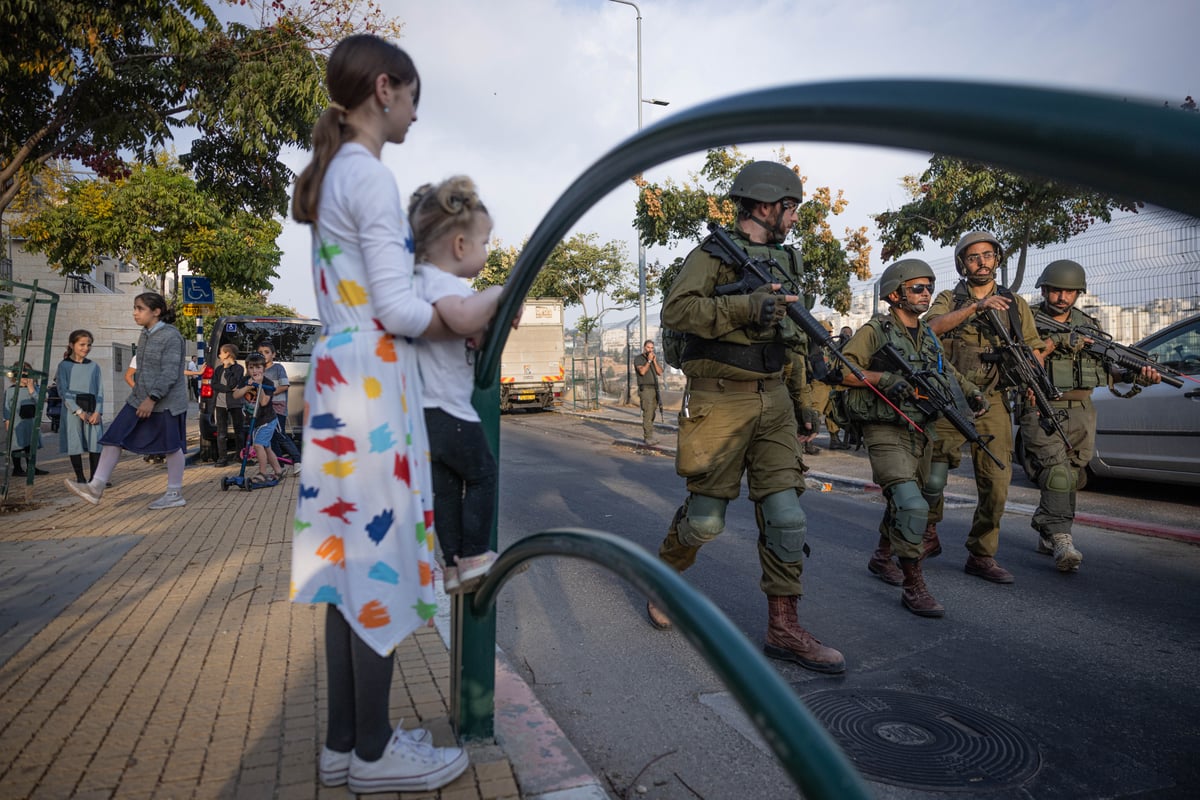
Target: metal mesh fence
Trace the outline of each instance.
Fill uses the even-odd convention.
[[[1134,342],[1165,326],[1200,311],[1200,220],[1166,209],[1149,207],[1136,214],[1123,214],[1109,223],[1098,224],[1066,243],[1031,251],[1019,293],[1032,303],[1041,301],[1040,291],[1033,287],[1045,266],[1057,259],[1072,259],[1083,265],[1087,274],[1087,293],[1079,300],[1078,307],[1095,317],[1117,341]],[[875,306],[874,283],[858,285],[850,313],[841,319],[831,311],[817,315],[857,329],[868,320]],[[934,270],[939,290],[954,286],[959,278],[954,268],[952,251],[948,248],[940,251],[927,251],[911,254],[927,261]],[[1014,278],[1015,258],[1010,258],[1003,283]]]

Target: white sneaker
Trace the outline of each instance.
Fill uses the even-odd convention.
[[[346,785],[350,768],[352,752],[341,752],[335,751],[326,746],[322,750],[319,761],[319,778],[322,784],[328,787]],[[395,735],[403,736],[413,742],[420,744],[432,744],[432,734],[427,730],[420,728],[406,730],[397,726]]]
[[[186,505],[186,501],[180,492],[176,491],[167,491],[163,496],[149,504],[148,508],[152,510],[159,510],[177,507],[181,507]]]
[[[94,505],[99,504],[104,490],[96,490],[91,487],[90,483],[84,482],[76,482],[65,478],[64,483],[66,487],[79,497]]]
[[[293,463],[290,469],[288,474],[292,476],[300,476],[302,463],[298,461]]]
[[[359,794],[379,792],[429,791],[445,786],[464,772],[469,763],[466,752],[458,747],[439,748],[423,742],[415,742],[399,730],[393,737],[381,758],[376,761],[363,761],[355,753],[351,755],[348,777],[349,790]]]
[[[461,582],[472,580],[486,575],[498,558],[498,554],[490,550],[475,556],[463,557],[456,557],[456,563],[458,570],[458,577]]]
[[[443,568],[443,588],[447,593],[452,592],[459,588],[461,584],[459,577],[458,568],[454,566],[447,566]]]

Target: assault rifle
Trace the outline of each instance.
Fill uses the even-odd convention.
[[[1061,424],[1060,412],[1063,417],[1066,412],[1061,412],[1050,405],[1051,401],[1061,398],[1062,394],[1050,380],[1044,368],[1037,359],[1029,345],[1015,341],[1008,327],[1001,319],[994,308],[985,311],[986,318],[1003,343],[997,354],[1000,368],[1012,381],[1030,392],[1033,396],[1038,413],[1040,427],[1048,434],[1056,434],[1061,438],[1069,452],[1074,450]]]
[[[917,391],[912,402],[928,417],[944,416],[971,444],[977,446],[1001,468],[1005,466],[986,446],[995,436],[985,437],[979,433],[971,418],[960,409],[955,396],[944,391],[938,383],[932,379],[929,370],[917,370],[894,345],[888,342],[879,351],[890,363],[895,372],[901,375]]]
[[[1180,389],[1184,385],[1180,377],[1189,377],[1178,371],[1157,361],[1156,357],[1142,350],[1115,342],[1110,335],[1093,326],[1087,325],[1072,326],[1056,320],[1039,310],[1036,314],[1036,323],[1040,332],[1063,333],[1076,333],[1084,337],[1084,350],[1099,358],[1106,363],[1128,370],[1139,372],[1145,367],[1152,367],[1160,373],[1162,382]]]
[[[737,266],[742,273],[739,282],[715,287],[715,295],[720,296],[751,293],[764,285],[778,283],[786,289],[774,293],[778,295],[793,294],[799,296],[803,293],[791,277],[787,275],[774,259],[754,259],[728,235],[719,224],[711,222],[707,225],[713,239]],[[868,381],[863,371],[846,357],[837,347],[831,334],[799,303],[788,303],[786,312],[788,317],[802,329],[810,339],[825,347],[865,386],[877,395],[920,433],[925,432],[879,389]]]

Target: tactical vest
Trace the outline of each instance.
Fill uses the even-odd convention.
[[[1055,333],[1038,330],[1044,338],[1049,338],[1055,343],[1055,349],[1046,358],[1045,367],[1054,385],[1063,392],[1075,389],[1090,389],[1107,384],[1108,378],[1104,363],[1099,358],[1085,351],[1074,353],[1070,350],[1068,333]],[[1066,324],[1073,327],[1084,325],[1100,328],[1098,323],[1093,317],[1075,308],[1071,308]],[[1051,309],[1043,302],[1040,307],[1043,313],[1049,316],[1053,316]]]
[[[947,396],[953,396],[955,392],[953,385],[955,379],[944,372],[944,355],[937,337],[924,321],[919,322],[918,342],[914,342],[905,328],[894,321],[891,316],[876,315],[866,324],[876,330],[885,342],[894,345],[916,371],[928,371],[931,382],[936,382]],[[853,421],[869,424],[906,424],[888,404],[874,392],[864,387],[854,387],[847,390],[846,411]],[[909,401],[898,403],[901,410],[921,427],[939,415],[930,416]],[[896,368],[877,351],[866,368],[872,371],[897,373]]]
[[[986,391],[995,384],[998,389],[1012,388],[998,368],[1001,340],[986,320],[976,317],[965,322],[950,331],[945,332],[942,337],[947,359],[964,377]],[[1020,315],[1014,295],[1005,287],[997,286],[997,294],[1009,299],[1008,322],[1013,338],[1019,342],[1024,341]],[[960,281],[952,291],[955,311],[977,302],[970,294],[965,281]]]
[[[776,328],[762,337],[744,328],[732,331],[713,341],[664,327],[662,331],[664,361],[671,367],[681,368],[686,361],[706,359],[765,374],[778,373],[787,361],[786,350],[807,353],[807,336],[792,320],[785,318]],[[774,259],[789,277],[798,284],[802,273],[802,263],[795,247],[753,243],[739,230],[729,232],[734,241],[753,259]],[[699,248],[722,263],[716,285],[736,284],[742,277],[736,265],[710,237],[706,237]]]

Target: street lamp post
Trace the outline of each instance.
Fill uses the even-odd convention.
[[[669,105],[668,101],[655,98],[645,99],[642,95],[642,87],[641,26],[642,18],[639,6],[630,0],[609,0],[633,7],[636,13],[637,37],[637,88],[638,130],[642,130],[642,104],[650,104],[664,106]],[[638,238],[638,285],[640,340],[644,342],[647,337],[646,302],[647,291],[646,282],[645,248],[639,233]]]

